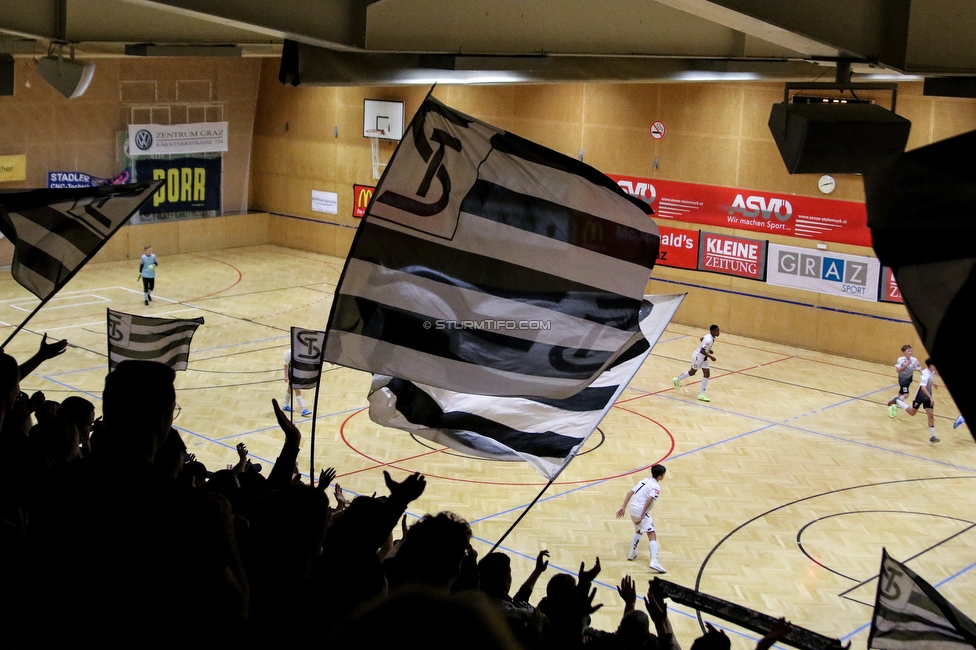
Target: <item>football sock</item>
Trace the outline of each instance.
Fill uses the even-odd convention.
[[[703,393],[705,392],[707,384],[709,379],[707,377],[703,377],[701,383],[700,392]]]
[[[649,542],[650,547],[651,557],[651,562],[656,562],[658,557],[658,542],[655,540]]]
[[[930,427],[929,429],[931,438],[936,436],[936,431],[935,427]]]
[[[907,411],[909,408],[908,404],[907,404],[903,401],[900,399],[896,399],[896,404],[901,408]]]
[[[631,553],[636,553],[636,550],[641,538],[641,533],[637,533],[632,537],[631,549]]]
[[[290,407],[291,405],[291,393],[287,391],[284,401],[284,405]]]
[[[305,411],[305,405],[302,396],[296,396],[295,399],[298,406],[301,411]]]
[[[683,373],[676,378],[679,382],[690,377],[690,374],[687,372]]]

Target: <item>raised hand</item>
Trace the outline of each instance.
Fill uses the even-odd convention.
[[[242,462],[246,461],[248,455],[248,451],[246,446],[242,441],[236,445],[236,449],[240,460]]]
[[[637,599],[637,595],[635,583],[631,576],[625,575],[617,589],[618,594],[625,603],[625,613],[633,610]]]
[[[335,478],[336,476],[336,469],[330,467],[320,471],[317,487],[320,490],[324,492]]]
[[[664,598],[663,589],[656,578],[649,581],[648,591],[644,599],[645,606],[649,616],[656,626],[667,619],[667,606]]]
[[[589,584],[599,575],[601,568],[599,557],[597,557],[594,565],[591,570],[585,570],[585,563],[581,562],[579,573],[579,578],[580,584]]]
[[[543,550],[539,552],[536,560],[535,569],[535,573],[540,574],[546,570],[548,566],[549,562],[548,560],[549,554],[548,550]]]
[[[336,500],[337,506],[336,510],[341,510],[347,507],[348,503],[341,487],[337,482],[334,488],[334,495]]]
[[[423,494],[426,487],[426,482],[425,477],[418,472],[408,476],[403,482],[398,483],[393,480],[388,472],[384,470],[384,478],[391,497],[396,497],[402,499],[408,503],[413,501]]]
[[[272,399],[273,408],[279,426],[284,433],[287,441],[296,447],[300,447],[301,437],[301,431],[292,423],[281,409],[276,399]]]
[[[583,609],[583,613],[587,615],[591,615],[603,607],[603,603],[594,605],[592,603],[594,599],[597,592],[597,588],[595,586],[591,591],[585,602]]]
[[[47,334],[45,333],[42,338],[37,354],[41,359],[46,360],[56,357],[65,352],[68,344],[65,338],[49,344],[47,342]]]
[[[30,398],[28,402],[28,408],[30,412],[34,413],[38,411],[43,405],[46,400],[46,397],[42,391],[36,391]]]

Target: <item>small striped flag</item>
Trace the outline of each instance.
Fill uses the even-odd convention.
[[[12,277],[20,284],[43,301],[53,296],[165,182],[157,182],[86,188],[17,190],[0,193],[0,231],[16,246],[11,266]]]
[[[646,296],[640,322],[642,337],[622,354],[588,386],[570,397],[558,399],[504,397],[463,394],[395,378],[375,376],[369,398],[371,419],[378,424],[401,429],[464,453],[493,460],[529,462],[547,479],[554,479],[579,451],[588,437],[597,427],[649,354],[685,297],[681,295]]]
[[[317,386],[322,370],[322,350],[324,345],[326,333],[324,331],[304,329],[292,326],[291,331],[291,355],[289,365],[289,382],[292,388],[304,390],[313,389]]]
[[[333,363],[440,388],[472,394],[564,398],[578,393],[642,337],[637,322],[643,294],[661,242],[647,204],[624,193],[612,180],[588,165],[462,114],[428,96],[414,118],[375,191],[346,262],[329,319],[325,359]]]
[[[884,549],[882,560],[873,619],[867,646],[868,650],[972,650],[976,645],[976,624],[945,599],[936,589],[906,566],[890,557]]]
[[[197,328],[204,323],[204,318],[186,319],[171,319],[147,317],[118,312],[108,309],[107,314],[107,323],[109,370],[113,370],[121,361],[133,359],[155,361],[165,364],[178,371],[187,369],[191,340]]]

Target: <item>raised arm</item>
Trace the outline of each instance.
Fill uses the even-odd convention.
[[[45,361],[51,359],[64,353],[68,344],[66,338],[52,343],[47,343],[47,335],[45,332],[37,352],[29,359],[19,366],[20,375],[22,379],[29,375],[41,365]]]
[[[537,557],[535,567],[512,599],[516,602],[529,602],[533,591],[538,579],[548,566],[548,560],[549,554],[548,550],[541,550]]]

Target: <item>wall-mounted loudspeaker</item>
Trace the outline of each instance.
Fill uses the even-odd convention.
[[[804,104],[778,103],[773,105],[768,125],[789,173],[862,173],[881,160],[903,152],[908,140],[911,123],[906,119],[876,104]]]
[[[0,96],[9,96],[14,94],[14,60],[12,55],[8,53],[0,53]]]
[[[58,55],[49,55],[38,60],[37,67],[38,74],[43,78],[61,94],[69,99],[80,96],[86,91],[93,77],[95,66],[93,62],[82,61],[71,58],[64,58]]]

